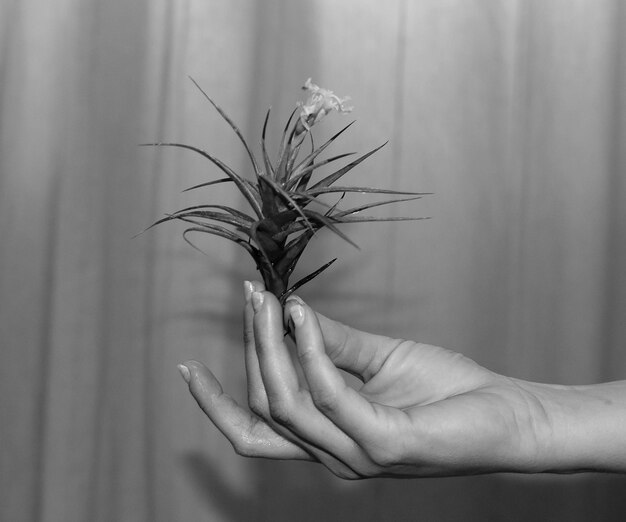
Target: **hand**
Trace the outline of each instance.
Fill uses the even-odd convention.
[[[337,475],[346,478],[360,478],[376,476],[437,476],[509,471],[539,471],[546,466],[550,422],[541,400],[519,381],[501,376],[485,369],[459,354],[437,347],[359,332],[316,313],[297,298],[288,301],[283,311],[274,296],[257,283],[246,291],[245,322],[245,341],[249,412],[225,394],[213,374],[202,363],[188,361],[190,390],[200,406],[241,455],[282,459],[304,459],[319,461]],[[357,391],[347,385],[339,368],[357,376],[364,382]],[[284,324],[293,324],[295,349],[284,335]]]

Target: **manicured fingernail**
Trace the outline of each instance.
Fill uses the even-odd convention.
[[[182,376],[185,381],[189,384],[191,379],[190,371],[188,367],[182,364],[178,364],[177,367]]]
[[[289,313],[292,320],[295,326],[297,327],[301,326],[304,322],[305,316],[305,312],[303,307],[299,304],[295,304],[290,307]]]
[[[254,291],[254,287],[250,281],[244,281],[244,294],[246,303],[250,302],[251,295]]]
[[[264,299],[264,295],[260,292],[259,292],[254,291],[251,295],[251,299],[253,308],[255,312],[258,312],[261,308],[263,304]]]

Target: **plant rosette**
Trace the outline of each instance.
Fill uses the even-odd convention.
[[[185,241],[197,248],[189,239],[190,233],[207,233],[230,240],[246,250],[253,259],[266,287],[283,304],[289,295],[328,268],[337,258],[331,260],[313,272],[290,285],[290,279],[308,243],[318,230],[326,228],[354,246],[357,245],[337,227],[344,223],[419,220],[423,217],[380,217],[364,216],[362,212],[378,206],[418,199],[427,194],[359,186],[346,186],[335,184],[345,175],[385,145],[381,145],[317,180],[316,171],[324,166],[333,164],[356,153],[344,153],[320,160],[321,154],[355,122],[350,122],[320,146],[315,147],[312,136],[312,128],[331,112],[348,113],[353,109],[345,105],[349,98],[340,98],[331,91],[317,86],[309,78],[302,87],[308,94],[306,101],[297,103],[283,130],[277,156],[273,162],[266,146],[266,134],[271,110],[266,113],[261,135],[261,162],[255,155],[235,123],[207,94],[192,77],[194,84],[231,128],[244,147],[254,173],[252,180],[239,174],[212,154],[195,146],[171,142],[148,143],[143,146],[175,147],[189,150],[202,156],[219,169],[226,176],[189,187],[186,192],[224,183],[233,183],[248,203],[249,209],[245,212],[225,205],[215,204],[196,205],[168,214],[151,225],[148,229],[168,221],[181,221],[188,225],[183,234]],[[392,195],[393,199],[365,203],[355,207],[341,209],[338,205],[347,193],[377,194]],[[322,196],[329,195],[339,196],[334,204],[328,204]],[[303,151],[305,141],[311,141],[310,150]]]

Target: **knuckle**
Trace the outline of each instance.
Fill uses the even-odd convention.
[[[337,392],[334,390],[328,390],[315,390],[311,392],[311,396],[316,408],[324,413],[331,413],[336,411],[338,402],[337,397]]]
[[[290,401],[285,399],[275,399],[269,401],[269,412],[272,419],[276,422],[284,426],[291,426],[293,423],[293,414],[294,410]]]
[[[380,469],[387,469],[399,464],[402,462],[402,449],[403,441],[401,437],[390,438],[388,433],[381,432],[362,447],[373,464]]]
[[[369,450],[369,456],[372,461],[377,467],[385,469],[392,467],[399,462],[399,458],[394,449],[390,448],[378,448],[375,450]]]
[[[339,328],[340,336],[337,342],[331,346],[327,346],[328,354],[331,359],[336,359],[341,357],[343,353],[347,351],[351,340],[357,337],[355,334],[356,330],[349,326],[342,323],[336,323]]]
[[[248,397],[248,405],[251,411],[258,416],[264,418],[268,418],[268,409],[267,402],[261,397],[255,394]]]
[[[242,457],[254,457],[257,453],[254,447],[250,444],[242,440],[239,440],[232,443],[233,448],[236,454]]]
[[[312,348],[308,346],[298,346],[298,359],[303,368],[314,364],[315,364],[316,354]]]

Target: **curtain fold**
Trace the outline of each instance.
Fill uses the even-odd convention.
[[[539,477],[496,476],[444,479],[345,483],[309,464],[248,460],[238,457],[198,410],[176,370],[176,363],[192,358],[206,361],[237,401],[246,402],[241,332],[242,280],[255,277],[253,262],[220,238],[195,238],[205,255],[187,247],[174,223],[136,235],[165,213],[210,200],[244,208],[244,199],[227,186],[183,194],[182,189],[220,176],[204,160],[184,151],[137,145],[172,140],[208,149],[244,175],[251,175],[248,159],[235,135],[187,78],[191,75],[240,126],[248,141],[256,146],[267,108],[271,105],[270,146],[296,103],[306,77],[352,99],[356,124],[333,147],[333,153],[369,150],[389,139],[388,145],[349,175],[355,184],[431,192],[435,195],[380,214],[429,216],[429,221],[345,227],[361,251],[324,232],[312,241],[301,269],[303,274],[338,256],[340,261],[301,293],[317,310],[358,328],[438,344],[461,352],[496,371],[539,382],[586,383],[626,377],[625,181],[626,73],[624,46],[626,11],[621,0],[474,0],[312,1],[265,0],[195,1],[4,0],[0,10],[0,519],[13,521],[336,520],[622,520],[624,478],[615,476]],[[316,128],[318,143],[349,120],[335,115]]]

